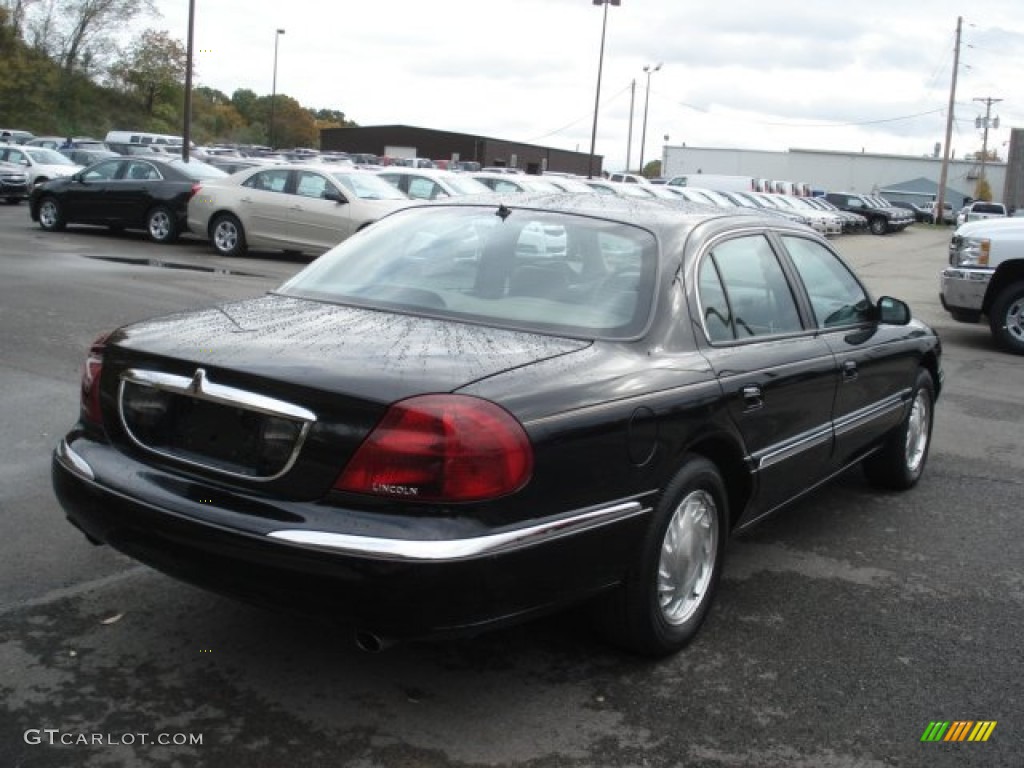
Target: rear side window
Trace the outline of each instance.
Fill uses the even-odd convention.
[[[243,186],[258,190],[273,192],[284,192],[287,185],[288,177],[290,172],[285,169],[274,169],[259,172],[254,174],[243,182]]]
[[[715,245],[705,258],[699,273],[701,310],[710,341],[721,341],[800,332],[803,328],[792,291],[776,255],[765,237],[756,235],[731,239]],[[706,262],[711,262],[720,281],[720,289],[715,287],[714,274]]]

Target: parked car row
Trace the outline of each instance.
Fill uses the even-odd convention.
[[[408,166],[389,166],[370,171],[317,152],[315,162],[287,163],[275,158],[244,157],[232,148],[208,154],[209,162],[185,161],[176,155],[156,153],[124,156],[111,153],[82,170],[55,151],[40,147],[8,147],[6,152],[49,153],[67,163],[65,178],[36,185],[30,196],[30,215],[45,230],[60,230],[71,224],[99,225],[114,229],[142,229],[156,242],[169,243],[186,230],[208,239],[215,251],[224,256],[242,256],[249,248],[272,249],[318,255],[394,210],[421,202],[461,196],[563,193],[618,196],[671,201],[683,209],[697,204],[740,214],[767,216],[806,226],[827,237],[865,229],[868,217],[839,209],[824,198],[703,189],[691,186],[641,184],[577,178],[562,174],[546,176],[489,171],[457,172]],[[538,251],[559,250],[550,233],[540,232],[535,246]],[[94,153],[100,150],[73,150]]]

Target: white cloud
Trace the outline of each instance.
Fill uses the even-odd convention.
[[[673,144],[781,149],[789,147],[923,154],[943,137],[959,1],[944,0],[923,4],[859,0],[856,5],[802,0],[730,0],[729,4],[697,0],[623,0],[620,7],[609,7],[597,152],[607,155],[606,168],[625,164],[631,81],[636,80],[632,158],[638,157],[646,80],[643,65],[664,62],[652,77],[645,160],[659,156],[665,134]],[[479,134],[570,149],[589,150],[603,9],[586,0],[348,0],[343,3],[258,0],[198,0],[196,16],[197,82],[229,93],[240,87],[270,93],[275,29],[287,29],[279,41],[278,90],[311,107],[337,108],[362,125],[399,123]],[[1024,124],[1018,84],[1024,65],[1024,18],[1017,0],[988,0],[965,24],[954,143],[961,154],[981,146],[972,121],[983,106],[971,100],[990,95],[1001,99],[1002,129],[989,137],[992,146],[1008,137],[1008,127]],[[185,2],[156,0],[164,18],[146,21],[185,39]]]

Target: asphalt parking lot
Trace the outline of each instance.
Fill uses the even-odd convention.
[[[64,234],[41,233],[23,206],[0,206],[0,433],[0,766],[283,766],[436,767],[445,766],[754,766],[760,768],[876,768],[903,766],[1020,766],[1024,760],[1024,557],[1024,451],[1024,359],[996,351],[986,327],[955,324],[938,304],[938,283],[950,231],[917,226],[900,234],[847,236],[834,241],[875,293],[904,298],[943,338],[945,378],[928,469],[917,489],[902,495],[874,491],[855,470],[731,543],[717,604],[697,641],[681,654],[655,664],[622,655],[600,642],[576,612],[459,642],[399,645],[375,656],[360,653],[348,635],[255,609],[183,585],[104,548],[94,548],[66,523],[49,487],[49,456],[57,439],[76,419],[79,368],[89,341],[108,328],[148,316],[265,292],[301,268],[305,260],[258,252],[237,260],[221,259],[197,238],[157,247],[140,235],[71,228]],[[988,742],[944,743],[921,741],[933,721],[995,721]]]

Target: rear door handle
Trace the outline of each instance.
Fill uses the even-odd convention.
[[[842,364],[842,377],[844,382],[848,382],[856,380],[858,377],[858,367],[856,361],[848,360]]]
[[[745,385],[741,391],[741,396],[744,402],[744,411],[751,411],[761,409],[764,405],[763,394],[759,385]]]

